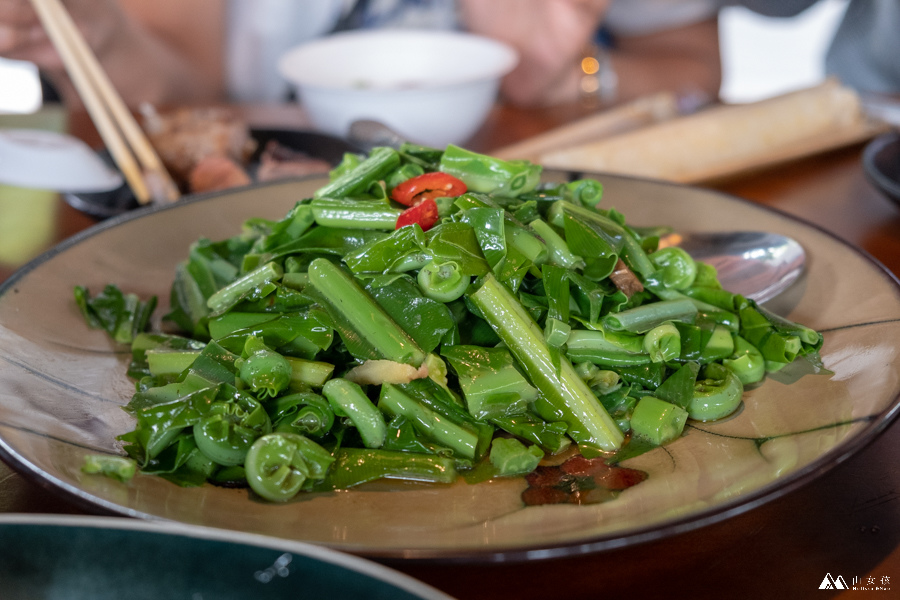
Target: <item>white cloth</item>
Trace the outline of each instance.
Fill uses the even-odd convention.
[[[900,0],[849,0],[846,12],[834,35],[825,59],[825,69],[828,74],[837,76],[843,83],[859,90],[883,93],[900,93]],[[793,16],[815,4],[817,0],[720,0],[723,4],[744,6],[762,14],[782,17]]]
[[[247,102],[280,102],[287,97],[289,86],[277,71],[277,61],[289,49],[303,42],[325,34],[333,28],[346,4],[345,0],[229,0],[227,10],[225,69],[229,96],[234,99]]]

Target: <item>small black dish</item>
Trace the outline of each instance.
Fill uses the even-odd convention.
[[[261,153],[268,142],[274,140],[286,147],[326,161],[335,166],[340,162],[346,152],[361,153],[361,149],[347,141],[337,137],[310,131],[282,129],[252,128],[251,135],[259,146],[250,160],[250,171],[253,171]],[[103,220],[141,207],[126,183],[114,190],[94,193],[63,193],[64,200],[74,208],[94,218]],[[110,167],[115,168],[114,162],[106,150],[100,152],[100,156]]]
[[[869,179],[884,195],[895,203],[900,205],[900,132],[892,131],[876,138],[867,145],[863,152],[862,160],[865,173]]]

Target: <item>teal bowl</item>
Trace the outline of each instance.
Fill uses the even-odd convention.
[[[306,598],[389,600],[450,600],[450,597],[410,577],[370,561],[309,544],[207,528],[110,517],[49,516],[0,514],[0,596],[5,600],[63,599],[70,600],[150,600],[182,598],[188,600],[272,600]]]

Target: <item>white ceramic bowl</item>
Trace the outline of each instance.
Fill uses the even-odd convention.
[[[97,192],[115,189],[123,184],[122,177],[107,166],[95,152],[81,140],[70,135],[42,130],[0,129],[0,183],[19,187],[43,189],[64,192]]]
[[[507,45],[488,38],[465,33],[443,31],[373,30],[335,34],[299,46],[286,53],[279,62],[280,73],[294,86],[314,125],[325,132],[344,137],[351,123],[358,119],[374,119],[387,125],[411,141],[435,147],[463,143],[475,133],[487,116],[496,98],[501,78],[515,67],[518,59],[517,52]]]

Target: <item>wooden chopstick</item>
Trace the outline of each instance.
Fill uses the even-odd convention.
[[[140,204],[175,201],[180,197],[180,192],[149,141],[109,79],[60,0],[30,0],[48,35],[57,50],[72,81],[109,151]]]
[[[540,156],[549,151],[581,144],[610,136],[669,119],[679,114],[678,99],[674,93],[660,92],[655,94],[641,97],[626,103],[555,128],[533,137],[511,145],[491,150],[491,155],[508,160],[519,159],[538,161]]]

